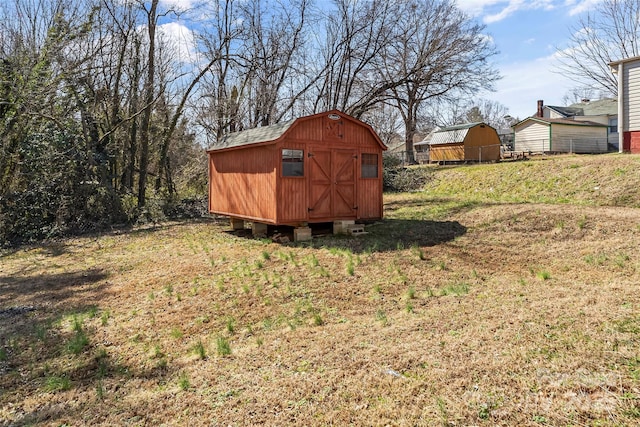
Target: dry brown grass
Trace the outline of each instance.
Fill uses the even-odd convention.
[[[369,234],[357,239],[320,237],[311,245],[282,245],[231,235],[226,223],[207,222],[174,224],[150,229],[65,240],[5,253],[0,259],[0,425],[252,425],[635,425],[640,421],[640,302],[639,281],[640,212],[633,208],[541,204],[457,203],[445,214],[437,208],[442,203],[419,194],[386,195],[386,221],[368,226]],[[227,342],[232,353],[225,355],[218,344]],[[84,335],[89,344],[72,347]],[[413,220],[407,212],[420,212]]]

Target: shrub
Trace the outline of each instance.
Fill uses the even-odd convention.
[[[391,192],[404,192],[420,190],[428,181],[428,170],[423,167],[403,167],[401,161],[398,157],[391,155],[385,155],[383,158],[383,185],[384,191]]]

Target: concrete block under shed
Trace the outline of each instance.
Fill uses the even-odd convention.
[[[233,230],[235,231],[239,230],[243,230],[245,228],[245,224],[244,220],[235,218],[230,218],[230,224]]]
[[[364,229],[364,225],[358,224],[354,225],[352,225],[347,228],[347,231],[349,235],[355,236],[367,234]]]
[[[253,221],[252,226],[252,235],[256,237],[266,237],[268,229],[268,228],[267,224],[258,223]]]
[[[354,220],[339,220],[333,222],[333,234],[348,234],[349,232],[349,227],[356,225]]]
[[[298,242],[299,241],[307,241],[312,240],[312,235],[311,228],[309,227],[298,227],[294,229],[294,241]]]

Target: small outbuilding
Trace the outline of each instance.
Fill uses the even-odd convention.
[[[380,219],[383,215],[382,151],[387,149],[371,126],[339,111],[335,110],[272,125],[229,134],[207,151],[209,164],[209,211],[236,219],[262,224],[284,225],[303,227],[310,223]]]
[[[493,161],[498,161],[500,158],[500,139],[495,128],[481,122],[476,122],[442,128],[430,134],[428,138],[423,143],[429,146],[429,162],[451,162],[474,161],[478,162]]]
[[[543,153],[606,153],[608,149],[608,131],[609,127],[605,124],[588,121],[582,121],[560,118],[547,118],[534,116],[523,120],[513,126],[515,135],[514,150],[518,152]]]

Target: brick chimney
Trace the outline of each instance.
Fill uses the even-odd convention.
[[[538,117],[542,118],[544,115],[543,111],[543,107],[544,103],[543,100],[538,100],[537,103],[537,110],[536,117]]]

